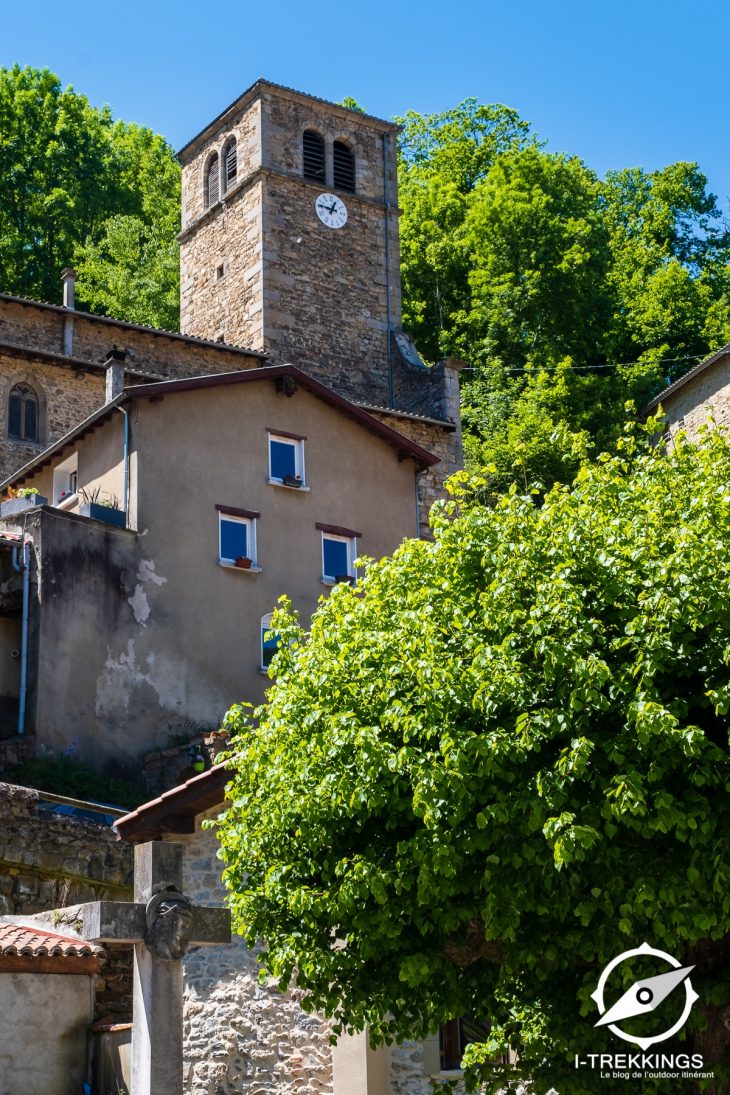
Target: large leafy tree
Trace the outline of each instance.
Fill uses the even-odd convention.
[[[611,172],[602,181],[578,158],[546,153],[514,111],[469,101],[443,115],[406,115],[400,171],[403,212],[401,226],[405,324],[428,360],[451,353],[468,360],[473,370],[464,385],[468,454],[474,464],[494,463],[507,474],[504,483],[525,472],[524,450],[530,450],[529,464],[542,479],[556,473],[555,425],[586,433],[599,447],[622,430],[624,400],[632,398],[640,405],[730,337],[730,239],[716,202],[696,164],[678,163],[651,173],[638,168]],[[573,463],[560,460],[559,478],[569,479]],[[548,408],[542,402],[554,376],[558,382],[550,396]],[[510,447],[516,458],[508,469]]]
[[[342,1028],[368,1026],[375,1040],[426,1035],[452,1015],[488,1016],[493,1026],[485,1043],[470,1050],[471,1076],[496,1092],[509,1078],[480,1062],[511,1045],[539,1094],[553,1086],[564,1095],[626,1089],[574,1065],[574,1054],[625,1049],[602,1027],[591,997],[601,969],[615,955],[646,940],[696,968],[692,981],[700,997],[679,1045],[660,1047],[706,1052],[708,1068],[727,1078],[730,1047],[730,833],[728,713],[730,709],[730,442],[716,432],[701,449],[681,443],[668,455],[625,436],[615,457],[582,463],[572,487],[556,486],[541,502],[514,489],[489,506],[479,502],[484,483],[468,481],[434,518],[435,542],[407,541],[392,557],[370,566],[358,587],[339,586],[319,609],[305,637],[288,607],[274,621],[282,639],[268,700],[250,723],[243,708],[233,708],[228,723],[239,732],[230,801],[219,828],[234,922],[251,941],[264,938],[263,964],[285,985],[295,976],[306,1007],[322,1009]],[[670,1026],[676,997],[652,1017]],[[664,1080],[641,1090],[668,1091]]]
[[[78,264],[80,301],[117,316],[128,316],[146,322],[177,327],[177,265],[175,235],[179,213],[179,170],[169,144],[145,128],[114,121],[108,107],[98,109],[47,70],[17,67],[0,70],[0,283],[4,290],[51,301],[60,300],[60,270],[65,266]]]

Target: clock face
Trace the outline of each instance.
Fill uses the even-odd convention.
[[[315,202],[315,208],[318,216],[324,225],[331,228],[340,228],[344,226],[348,216],[347,209],[343,201],[335,195],[328,193],[323,193],[318,196]]]

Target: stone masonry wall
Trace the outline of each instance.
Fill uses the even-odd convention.
[[[417,479],[420,536],[430,539],[429,512],[433,502],[445,496],[444,482],[463,466],[463,457],[460,428],[449,429],[420,419],[404,417],[396,412],[373,410],[372,415],[403,434],[438,457],[439,463],[421,472]]]
[[[299,1008],[296,990],[284,994],[258,982],[258,969],[254,955],[237,936],[230,946],[193,949],[185,958],[184,1045],[184,1095],[323,1095],[331,1095],[331,1056],[327,1023]],[[204,829],[185,841],[183,874],[184,892],[199,904],[222,905],[224,891],[221,879],[221,863],[216,857],[217,842],[212,831]]]
[[[258,178],[244,186],[240,186],[200,224],[196,231],[181,239],[181,327],[187,332],[203,338],[228,340],[258,349],[263,349],[262,246],[262,181]]]
[[[181,234],[182,324],[184,331],[206,338],[223,337],[271,353],[272,361],[298,364],[346,396],[378,404],[387,402],[387,314],[385,218],[383,202],[384,154],[382,140],[386,134],[385,172],[391,209],[388,215],[390,322],[399,329],[401,308],[398,257],[397,183],[393,126],[336,106],[263,83],[204,137],[183,151],[183,229]],[[356,192],[343,194],[349,213],[347,225],[337,231],[323,226],[313,206],[319,192],[332,190],[332,143],[345,140],[355,155]],[[212,152],[221,153],[230,133],[238,139],[238,176],[235,184],[209,211],[204,209],[204,179]],[[302,178],[302,133],[311,127],[325,139],[327,176],[322,184]]]
[[[677,390],[662,400],[662,407],[668,419],[672,434],[681,429],[685,430],[690,440],[697,441],[700,429],[707,421],[708,415],[712,414],[716,425],[730,428],[730,350],[726,355]]]
[[[91,372],[80,375],[69,368],[58,367],[41,360],[20,358],[0,349],[0,479],[4,479],[61,437],[100,406],[104,401],[104,376],[102,372]],[[23,441],[8,437],[7,415],[9,391],[18,383],[25,383],[31,386],[39,398],[40,440],[36,442]]]
[[[132,900],[133,848],[117,840],[113,831],[108,825],[78,817],[52,813],[42,807],[42,793],[32,789],[0,782],[0,915],[33,914],[92,900]],[[131,1018],[131,948],[122,946],[106,946],[107,958],[96,986],[96,1016],[113,1015],[119,1022]]]
[[[250,356],[233,346],[197,344],[175,333],[144,328],[79,311],[69,312],[62,307],[30,301],[20,302],[0,296],[0,343],[33,348],[56,354],[63,354],[63,335],[66,318],[73,317],[73,365],[78,367],[78,360],[101,364],[114,346],[126,352],[130,367],[155,377],[194,376],[254,367],[260,364],[260,358]]]

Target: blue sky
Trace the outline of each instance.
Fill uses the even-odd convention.
[[[352,94],[372,113],[387,117],[412,109],[423,112],[441,111],[471,95],[484,102],[503,102],[517,109],[547,141],[549,149],[577,154],[601,174],[611,167],[642,165],[651,170],[679,159],[698,160],[727,211],[730,197],[730,132],[724,48],[730,34],[730,4],[714,0],[702,7],[678,0],[552,0],[502,0],[402,3],[397,0],[350,4],[337,0],[319,0],[315,3],[181,0],[128,0],[123,4],[27,0],[3,6],[0,40],[0,65],[18,63],[49,67],[97,105],[108,101],[115,115],[151,126],[179,148],[259,75],[335,101]]]

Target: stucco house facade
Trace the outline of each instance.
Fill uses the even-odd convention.
[[[258,369],[127,387],[72,431],[9,478],[3,487],[39,492],[4,506],[17,511],[0,520],[0,534],[27,545],[33,557],[27,622],[22,613],[0,633],[0,687],[7,706],[20,685],[12,650],[26,652],[28,689],[23,704],[38,743],[56,754],[72,748],[74,756],[98,767],[133,771],[144,753],[164,745],[169,738],[216,728],[234,701],[261,702],[268,679],[266,670],[276,645],[268,626],[279,595],[287,595],[306,624],[320,597],[340,581],[356,581],[356,557],[386,555],[418,530],[416,475],[437,457],[294,366],[265,366]],[[109,373],[121,372],[124,363],[111,359]]]

